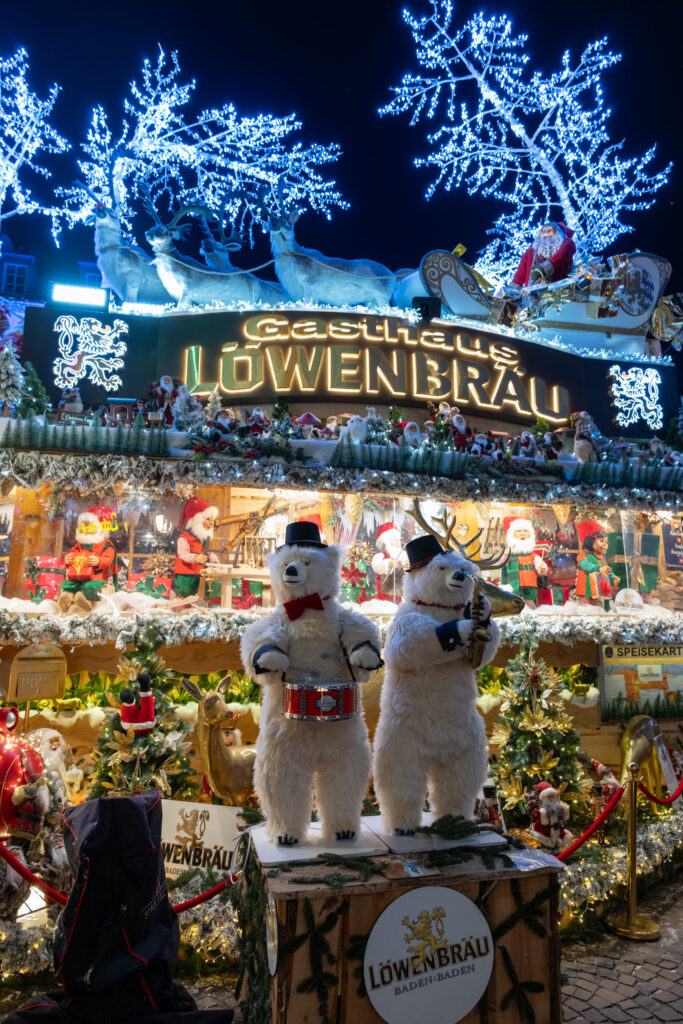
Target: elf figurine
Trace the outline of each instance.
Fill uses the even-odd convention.
[[[401,603],[401,581],[403,574],[403,568],[400,557],[402,549],[401,536],[399,531],[393,522],[386,522],[378,528],[375,541],[378,553],[374,555],[371,565],[373,570],[376,574],[376,592],[378,600],[386,600],[397,604]]]
[[[146,673],[140,673],[137,677],[139,688],[139,703],[137,703],[134,691],[129,688],[122,689],[120,693],[121,706],[120,713],[122,726],[125,731],[131,728],[136,736],[144,735],[152,731],[155,724],[155,706],[154,697],[151,691],[151,685],[150,676]]]
[[[610,610],[612,597],[618,588],[620,580],[608,564],[605,557],[608,546],[608,536],[601,524],[594,520],[587,520],[576,524],[581,548],[579,553],[576,592],[577,599],[582,602],[597,606],[602,605],[606,611]]]
[[[117,554],[110,537],[117,528],[115,511],[107,506],[97,505],[78,515],[75,543],[64,558],[67,570],[58,602],[59,611],[67,613],[74,605],[87,613],[100,599],[100,592],[110,581],[118,590],[118,567]]]
[[[180,534],[177,541],[177,553],[174,569],[174,588],[177,595],[184,598],[196,595],[199,589],[202,568],[207,562],[218,563],[219,559],[212,551],[207,554],[206,550],[213,537],[219,509],[196,497],[191,497],[184,505],[180,523]]]

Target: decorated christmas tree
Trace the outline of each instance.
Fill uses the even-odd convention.
[[[88,800],[106,796],[129,796],[155,787],[160,789],[163,797],[188,798],[194,794],[188,753],[190,744],[186,737],[192,728],[179,718],[164,692],[166,685],[164,661],[155,653],[160,642],[153,627],[147,627],[136,635],[133,649],[122,657],[119,670],[130,681],[120,691],[120,710],[109,717],[98,738],[97,748],[94,753],[95,765],[90,781]]]
[[[179,431],[186,431],[190,433],[200,433],[206,422],[206,417],[201,404],[197,398],[189,392],[186,386],[182,385],[178,390],[178,396],[172,407],[174,416],[173,423],[174,428]]]
[[[37,372],[31,362],[27,361],[24,365],[24,376],[20,399],[17,409],[18,415],[25,417],[29,409],[39,415],[44,413],[50,404],[47,392]]]
[[[505,668],[510,684],[500,691],[503,698],[498,723],[491,738],[498,749],[493,766],[493,773],[501,796],[505,801],[503,808],[511,824],[528,824],[527,796],[539,782],[547,782],[560,792],[563,801],[570,805],[573,818],[584,801],[583,791],[590,783],[580,759],[580,737],[565,709],[565,701],[561,694],[563,684],[557,674],[542,659],[534,657],[534,646],[528,641],[524,641],[518,654]]]
[[[7,344],[0,352],[0,403],[6,403],[11,407],[16,405],[21,399],[24,376],[24,372],[11,344]]]

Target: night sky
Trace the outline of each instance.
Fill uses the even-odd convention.
[[[26,0],[26,4],[3,4],[1,53],[9,55],[21,44],[30,52],[30,84],[42,93],[55,80],[63,89],[56,108],[55,125],[73,141],[73,151],[60,159],[66,184],[77,175],[75,160],[94,105],[102,102],[117,129],[129,80],[138,78],[143,57],[155,58],[157,44],[179,51],[184,80],[197,78],[195,109],[232,100],[241,114],[294,112],[303,122],[302,141],[340,142],[344,156],[330,169],[352,209],[335,213],[332,223],[308,212],[297,225],[297,240],[332,255],[373,257],[393,267],[416,266],[426,250],[466,244],[471,261],[486,241],[485,230],[501,210],[495,200],[468,197],[464,191],[440,193],[428,203],[423,196],[431,172],[412,167],[413,156],[426,153],[425,126],[410,127],[408,116],[379,118],[375,110],[390,98],[389,90],[408,69],[416,70],[411,35],[401,18],[402,4],[388,0],[350,0],[338,5],[306,0],[286,4],[260,0],[183,3],[120,0],[115,4]],[[682,229],[680,190],[683,168],[680,140],[680,34],[675,28],[681,0],[609,3],[575,2],[568,8],[530,0],[494,0],[481,6],[488,14],[511,12],[515,32],[528,32],[533,66],[545,71],[557,67],[565,47],[577,55],[587,42],[607,34],[612,48],[624,55],[621,64],[603,75],[606,102],[613,108],[612,140],[625,139],[627,156],[658,142],[657,167],[672,159],[678,164],[653,210],[628,215],[637,230],[617,242],[612,252],[636,247],[666,256],[675,264],[670,290],[683,290],[683,260],[676,243]],[[8,220],[5,229],[15,241],[38,254],[43,274],[64,279],[64,262],[93,258],[91,231],[81,227],[64,237],[62,255],[56,254],[45,219]],[[458,24],[464,22],[479,6],[467,0],[455,5]],[[408,6],[415,14],[428,11],[426,0],[411,0]],[[237,261],[246,266],[253,254],[242,252]]]

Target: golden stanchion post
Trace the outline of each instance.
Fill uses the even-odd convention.
[[[636,844],[637,800],[639,765],[635,762],[630,762],[627,767],[629,776],[628,783],[628,862],[627,907],[626,911],[611,915],[606,918],[606,925],[615,934],[628,939],[644,941],[654,941],[660,937],[660,929],[658,924],[646,916],[637,913],[637,886],[636,871],[637,853]]]

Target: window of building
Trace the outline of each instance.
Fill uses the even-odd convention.
[[[22,295],[26,293],[27,275],[27,267],[22,264],[7,262],[3,266],[2,289],[5,294],[18,295]]]

